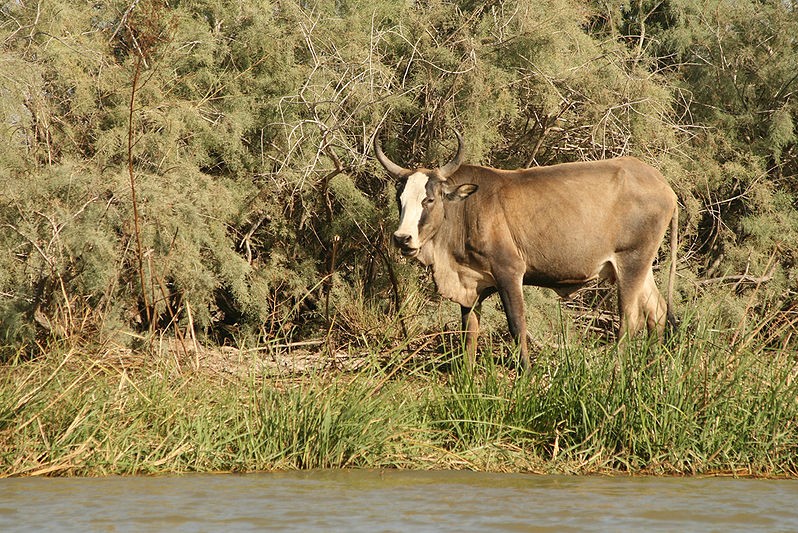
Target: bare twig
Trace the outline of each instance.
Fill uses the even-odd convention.
[[[773,277],[775,268],[771,268],[770,272],[764,276],[758,277],[747,274],[731,275],[723,276],[696,281],[696,285],[701,287],[716,284],[732,283],[739,284],[751,284],[758,285],[770,281]]]
[[[742,317],[737,327],[730,343],[731,346],[735,346],[737,340],[741,334],[745,326],[746,321],[748,317],[749,311],[753,304],[755,296],[756,296],[761,286],[764,281],[761,281],[768,277],[767,275],[761,277],[760,282],[756,284],[754,290],[751,294]],[[771,265],[773,265],[773,269],[775,269],[775,265],[773,263],[779,251],[779,246],[776,246],[768,261],[764,271],[771,272]],[[750,336],[749,338],[743,345],[747,344],[750,340]]]
[[[152,319],[150,306],[147,298],[143,259],[143,250],[140,226],[140,221],[137,198],[136,183],[133,161],[133,148],[134,144],[133,125],[135,99],[141,68],[142,60],[140,54],[137,54],[134,66],[133,78],[129,103],[128,128],[128,148],[127,159],[131,193],[131,200],[133,212],[134,231],[137,251],[137,262],[139,279],[141,286],[141,294],[145,310],[147,324],[149,325]]]

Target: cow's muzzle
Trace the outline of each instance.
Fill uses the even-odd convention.
[[[399,249],[402,255],[411,257],[416,255],[419,249],[411,245],[412,237],[411,235],[397,233],[393,233],[393,242],[395,246]]]

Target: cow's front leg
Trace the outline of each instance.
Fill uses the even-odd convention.
[[[478,303],[472,307],[461,306],[461,315],[462,333],[465,352],[467,369],[471,370],[475,367],[476,357],[477,341],[479,333],[479,314],[481,310],[481,303]]]
[[[461,303],[461,320],[463,341],[466,358],[466,364],[469,365],[469,369],[473,369],[476,362],[477,341],[479,333],[479,323],[481,316],[482,303],[484,299],[496,292],[496,287],[488,287],[481,291],[476,302],[473,306],[463,306]]]
[[[500,285],[499,291],[503,306],[507,317],[509,330],[518,347],[521,362],[525,370],[529,370],[530,366],[530,361],[528,353],[526,333],[525,307],[524,303],[522,279],[517,279],[509,280],[505,283]]]

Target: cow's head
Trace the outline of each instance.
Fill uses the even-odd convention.
[[[393,242],[405,256],[413,257],[417,255],[421,247],[435,235],[444,219],[444,202],[461,201],[476,191],[477,186],[472,184],[456,185],[450,178],[459,168],[463,161],[463,141],[461,135],[455,131],[458,142],[458,149],[453,159],[440,168],[434,169],[417,168],[413,169],[406,169],[390,161],[382,151],[376,135],[374,148],[377,159],[398,183],[397,192],[397,201],[399,205],[400,217],[399,228],[393,233]]]

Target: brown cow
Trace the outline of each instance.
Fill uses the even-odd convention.
[[[650,333],[662,338],[666,323],[672,321],[672,294],[675,275],[678,207],[676,195],[658,170],[630,156],[601,161],[569,163],[518,170],[504,170],[463,164],[463,139],[457,131],[458,151],[449,163],[437,169],[406,169],[387,159],[375,137],[375,156],[398,183],[400,224],[392,239],[404,256],[413,257],[431,268],[439,294],[460,304],[468,364],[474,363],[479,326],[478,309],[484,298],[498,291],[508,320],[510,332],[518,344],[523,366],[529,367],[522,285],[548,287],[565,297],[598,277],[617,283],[621,329],[619,337],[636,334],[646,322]],[[671,259],[667,304],[655,285],[652,267],[670,220],[671,232]]]

